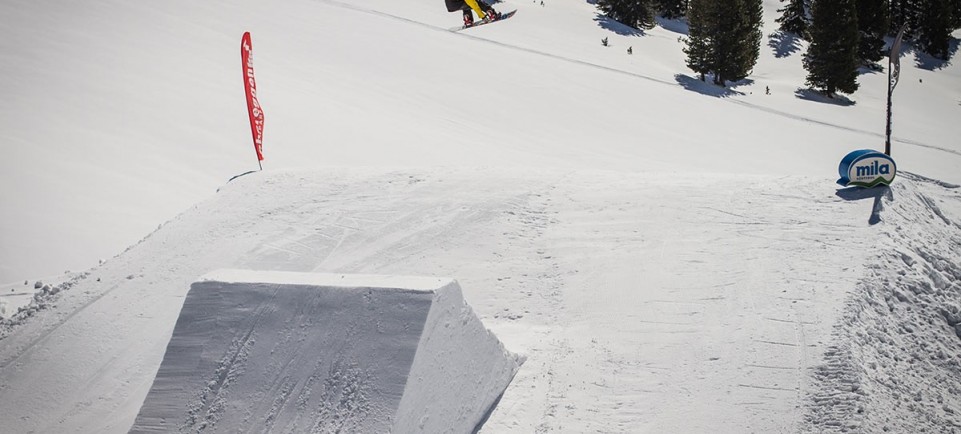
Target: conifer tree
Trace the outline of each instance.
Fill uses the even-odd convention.
[[[723,86],[726,81],[737,81],[746,77],[754,67],[760,52],[762,5],[761,0],[691,0],[688,14],[689,26],[688,48],[683,51],[688,55],[688,66],[704,78],[704,74],[710,72],[714,73],[714,83]]]
[[[744,38],[742,42],[743,51],[744,55],[741,59],[741,67],[744,74],[737,78],[737,81],[747,77],[753,69],[756,64],[760,54],[760,49],[762,37],[763,17],[763,0],[744,0],[743,33]]]
[[[805,4],[805,0],[781,0],[782,2],[787,1],[787,5],[777,11],[783,14],[778,19],[777,17],[776,22],[780,23],[780,30],[793,33],[803,38],[806,38],[808,23],[807,14]]]
[[[761,0],[730,0],[717,2],[727,4],[718,6],[718,13],[715,17],[717,23],[715,44],[716,64],[714,69],[715,75],[715,84],[724,85],[725,81],[737,81],[746,78],[756,63],[759,56],[761,35],[762,4]]]
[[[952,11],[951,16],[952,16],[950,28],[955,29],[961,29],[961,0],[950,0],[950,7]]]
[[[689,30],[686,43],[687,47],[682,50],[687,56],[686,64],[692,70],[700,75],[700,80],[705,81],[705,75],[711,71],[714,63],[712,49],[712,40],[711,36],[712,30],[709,19],[712,11],[710,8],[715,4],[714,0],[690,0],[688,14]]]
[[[946,59],[949,53],[949,45],[952,32],[961,27],[961,0],[890,0],[891,26],[891,32],[895,32],[903,25],[907,26],[906,35],[915,41],[920,50],[939,58]]]
[[[654,5],[652,0],[597,0],[597,6],[605,15],[614,20],[633,28],[642,29],[649,29],[654,27],[655,23]]]
[[[685,16],[688,5],[688,0],[657,0],[658,6],[660,13],[664,18],[671,19],[676,19]]]
[[[812,7],[812,21],[809,30],[811,41],[803,60],[804,67],[808,71],[807,84],[817,89],[822,89],[830,98],[838,92],[853,93],[858,89],[857,77],[858,71],[858,46],[859,42],[855,0],[815,0]]]
[[[890,20],[887,0],[856,0],[856,13],[859,38],[858,57],[862,64],[873,64],[884,57],[882,50],[885,45],[884,37],[890,30]]]
[[[947,59],[949,49],[950,35],[953,30],[952,26],[953,14],[948,0],[922,0],[920,5],[921,9],[917,12],[918,19],[916,32],[919,48],[932,56],[942,59]]]
[[[889,0],[889,6],[891,27],[889,33],[896,33],[903,25],[907,25],[906,35],[914,35],[918,27],[919,15],[921,8],[921,0]]]

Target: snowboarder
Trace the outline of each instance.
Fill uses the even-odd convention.
[[[454,12],[458,10],[463,10],[463,15],[464,27],[471,27],[474,23],[473,15],[472,11],[477,13],[478,17],[482,20],[486,20],[495,21],[501,18],[501,14],[494,10],[491,6],[484,2],[479,0],[445,0],[447,8],[449,12]]]

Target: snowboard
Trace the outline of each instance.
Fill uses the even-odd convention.
[[[453,32],[457,32],[489,24],[498,22],[503,21],[513,16],[518,10],[511,10],[513,11],[505,12],[501,13],[501,18],[497,20],[490,20],[492,21],[484,20],[476,21],[473,25],[468,27],[462,26],[455,27],[448,29]]]

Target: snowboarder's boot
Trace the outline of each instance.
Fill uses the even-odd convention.
[[[463,15],[463,20],[465,29],[466,28],[471,27],[474,23],[473,18],[473,14],[469,9],[465,9]]]
[[[496,21],[502,18],[502,14],[493,9],[492,7],[488,6],[488,10],[485,10],[486,18],[485,16],[485,21]]]

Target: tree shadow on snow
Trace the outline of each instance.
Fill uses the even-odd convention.
[[[774,50],[774,54],[776,58],[783,58],[788,57],[800,51],[802,46],[801,42],[802,40],[799,36],[790,32],[778,31],[768,36],[768,46]]]
[[[887,185],[881,185],[873,188],[851,187],[844,188],[837,191],[836,195],[842,199],[849,201],[855,201],[867,199],[873,199],[874,201],[868,221],[869,225],[875,225],[881,221],[880,213],[883,211],[882,198],[886,198],[889,202],[894,200],[892,191]]]
[[[798,88],[795,92],[795,96],[800,99],[827,104],[842,106],[852,106],[856,104],[856,102],[842,95],[837,95],[833,97],[829,97],[822,92],[807,88]]]
[[[876,64],[871,64],[866,66],[862,66],[858,68],[858,76],[869,74],[886,73],[885,68],[878,63],[874,63]]]
[[[718,86],[709,81],[703,82],[697,78],[682,74],[676,74],[675,79],[684,89],[700,93],[709,96],[720,98],[725,98],[740,95],[744,95],[744,93],[733,89],[733,88]],[[754,82],[751,80],[743,80],[736,83],[735,86],[746,85]]]
[[[597,14],[594,19],[598,24],[602,28],[623,36],[644,36],[645,32],[642,30],[633,28],[601,14]]]
[[[689,26],[687,22],[683,19],[668,19],[657,15],[656,20],[657,25],[666,30],[676,33],[681,34],[686,36],[689,35]]]
[[[915,65],[919,68],[931,71],[943,69],[951,65],[951,60],[957,53],[961,44],[960,40],[952,37],[949,41],[948,51],[946,59],[937,58],[917,49],[913,49],[915,58]]]

